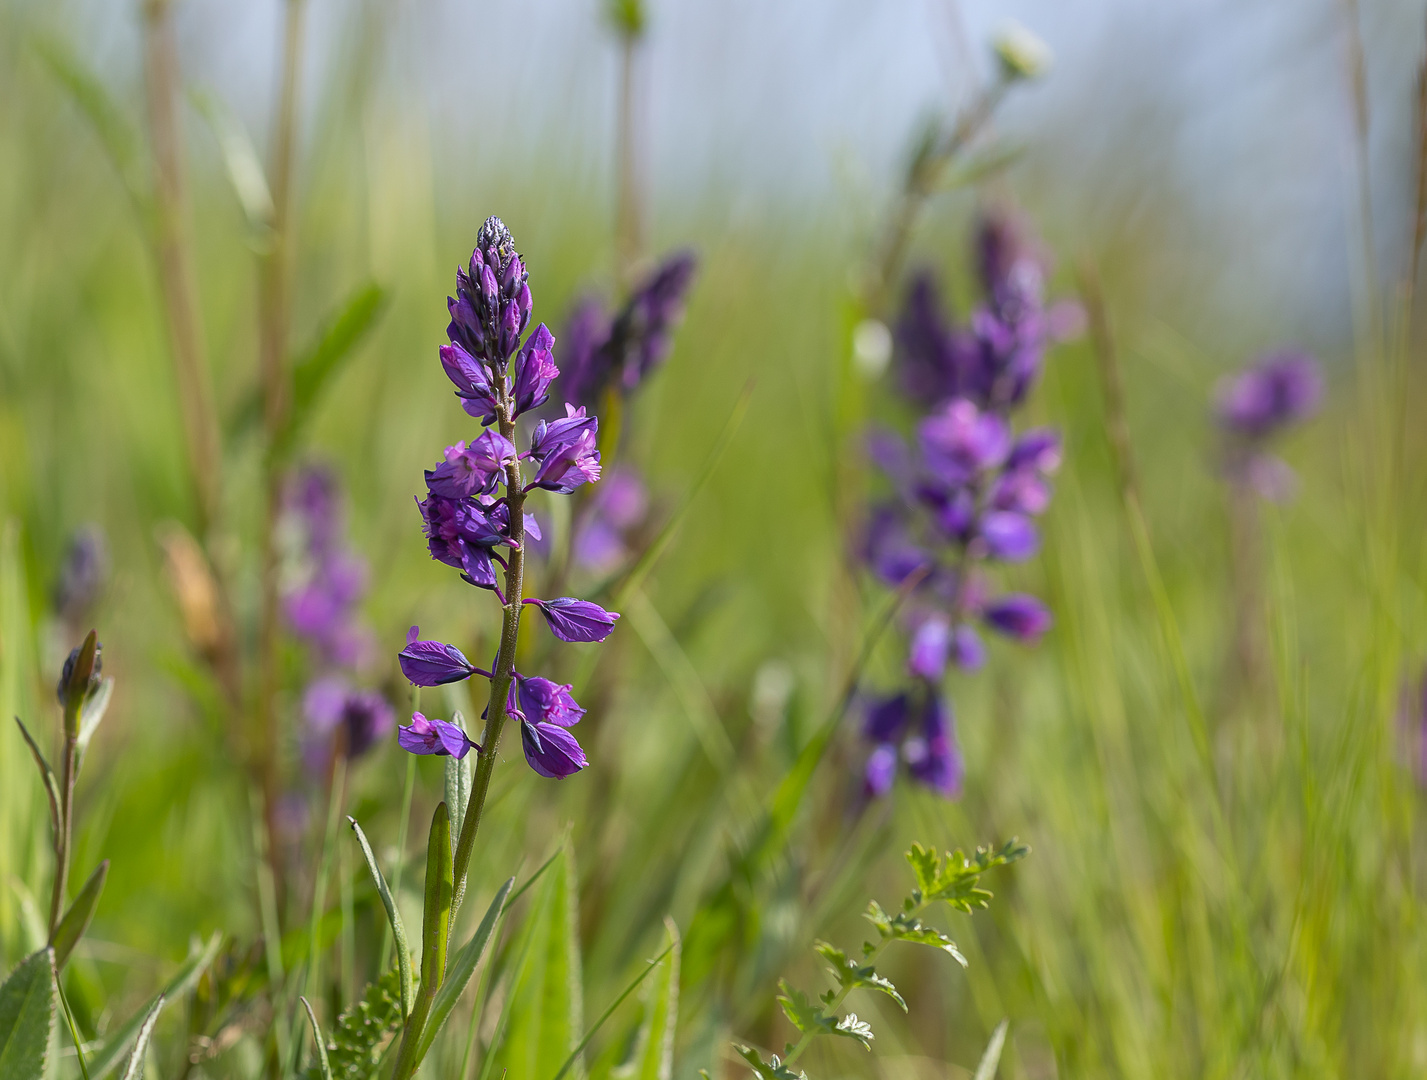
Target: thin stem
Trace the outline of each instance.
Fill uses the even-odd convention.
[[[506,568],[501,639],[493,674],[487,716],[467,807],[454,856],[454,887],[451,915],[453,925],[465,893],[467,873],[489,786],[501,735],[507,716],[506,708],[513,675],[523,596],[524,544],[524,494],[519,460],[507,465],[506,483],[510,537],[517,545],[511,552]],[[500,433],[514,443],[516,436],[513,403],[503,391],[497,409]]]
[[[75,736],[67,732],[72,726],[67,722],[61,775],[59,827],[55,840],[56,863],[50,907],[49,936],[52,942],[63,914],[67,887],[72,838],[73,796],[76,778],[77,745]]]

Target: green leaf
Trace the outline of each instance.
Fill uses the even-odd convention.
[[[522,962],[514,973],[509,998],[508,1031],[492,1059],[495,1069],[505,1068],[508,1076],[536,1080],[551,1080],[569,1056],[576,1050],[583,1028],[583,1006],[577,920],[576,873],[568,839],[545,874],[526,919]],[[584,1070],[578,1057],[572,1072],[578,1078]]]
[[[424,1058],[472,977],[514,884],[514,878],[510,878],[500,887],[471,940],[453,956],[435,998],[417,1050],[416,1060],[418,1065]]]
[[[973,1080],[992,1080],[996,1073],[1007,1033],[1009,1024],[1009,1019],[1003,1019],[994,1030],[974,1075]]]
[[[216,931],[201,949],[194,953],[149,1004],[121,1027],[89,1062],[90,1080],[99,1080],[118,1064],[130,1042],[139,1034],[151,1011],[165,1002],[186,994],[217,955],[222,938]]]
[[[658,964],[658,973],[647,989],[643,1017],[637,1032],[634,1052],[628,1065],[616,1074],[623,1080],[671,1080],[674,1042],[677,1024],[681,941],[676,925],[666,917],[666,954]]]
[[[113,676],[102,680],[99,686],[86,700],[81,708],[79,730],[76,744],[79,760],[82,761],[89,744],[105,715],[110,703],[115,683]]]
[[[429,834],[424,898],[421,978],[424,992],[433,995],[444,978],[450,926],[450,912],[453,890],[453,874],[450,820],[446,802],[440,802],[434,812]]]
[[[160,994],[142,1020],[134,1046],[128,1058],[121,1080],[141,1080],[143,1075],[145,1056],[161,1010],[165,1002],[164,996]]]
[[[795,1072],[783,1065],[778,1055],[772,1055],[770,1061],[765,1062],[757,1051],[747,1046],[735,1044],[734,1048],[752,1067],[756,1076],[763,1080],[808,1080],[802,1071]]]
[[[449,755],[444,760],[445,797],[451,814],[451,830],[453,837],[459,837],[463,825],[473,779],[473,754],[458,758]],[[466,728],[463,715],[458,709],[452,716],[452,722],[465,732]]]
[[[781,995],[777,999],[790,1022],[800,1031],[806,1034],[843,1036],[856,1039],[869,1051],[874,1037],[871,1027],[852,1012],[841,1018],[825,1013],[821,1007],[811,1001],[802,991],[792,987],[784,980],[780,980]],[[828,998],[824,1003],[831,1004]]]
[[[43,1080],[48,1048],[54,1027],[56,1014],[54,953],[47,948],[29,956],[14,969],[0,988],[0,1076],[8,1080]]]
[[[673,945],[669,944],[658,956],[647,962],[646,966],[611,1003],[584,1035],[557,1071],[553,1080],[562,1080],[577,1063],[582,1052],[597,1032],[622,1003],[664,959],[672,951]]]
[[[45,787],[49,803],[51,816],[52,835],[58,837],[61,798],[57,780],[51,768],[40,749],[21,720],[17,715],[15,720],[39,770]]]
[[[61,970],[91,921],[106,879],[109,866],[108,859],[99,864],[57,926],[50,943],[55,952],[55,962],[57,970]]]
[[[940,931],[906,912],[899,912],[895,915],[888,915],[874,899],[864,915],[878,930],[883,939],[892,939],[927,945],[947,952],[963,966],[967,967],[967,962],[954,940]],[[864,944],[864,951],[870,951],[871,946]]]
[[[906,854],[919,883],[906,907],[908,911],[922,902],[944,901],[957,909],[968,913],[987,906],[993,894],[978,885],[980,877],[989,870],[1011,864],[1026,856],[1030,849],[1013,838],[1000,848],[977,847],[974,859],[968,859],[960,849],[947,853],[944,859],[914,843]]]
[[[330,1064],[325,1043],[319,1023],[310,1004],[305,996],[300,996],[300,1000],[306,1012],[310,1022],[321,1080],[334,1080],[332,1069]]]
[[[866,988],[879,990],[893,998],[906,1013],[907,1004],[890,981],[877,973],[872,965],[859,965],[849,959],[843,951],[828,943],[819,941],[814,948],[830,965],[830,969],[843,989]]]
[[[403,1016],[399,994],[400,976],[399,969],[393,968],[368,986],[362,998],[341,1013],[326,1044],[326,1054],[334,1080],[368,1080],[380,1063],[383,1044],[399,1029]],[[310,1067],[307,1074],[309,1080],[326,1080],[318,1067]]]
[[[413,1001],[413,978],[410,951],[402,919],[394,899],[365,834],[354,818],[348,817],[349,824],[355,833],[391,925],[395,942],[400,980],[400,999],[403,1018],[410,1015]]]

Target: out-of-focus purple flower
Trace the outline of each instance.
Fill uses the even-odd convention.
[[[985,647],[980,637],[972,627],[963,624],[954,630],[951,640],[951,658],[957,667],[965,671],[975,671],[984,665],[986,655]]]
[[[910,697],[905,693],[900,693],[881,700],[874,700],[868,709],[864,723],[863,734],[870,741],[881,743],[894,742],[901,737],[909,721],[911,705]]]
[[[1048,261],[1023,224],[1015,215],[1000,209],[982,214],[976,234],[977,268],[990,307],[1003,321],[1014,322],[1039,312],[1042,305]]]
[[[282,605],[291,630],[312,648],[321,667],[355,667],[364,662],[371,650],[371,635],[357,615],[357,607],[367,587],[367,563],[348,548],[343,539],[344,524],[337,479],[327,468],[310,465],[298,469],[288,480],[284,490],[282,534],[287,537]]]
[[[608,382],[611,369],[611,359],[604,347],[609,339],[611,320],[598,299],[587,297],[577,303],[571,312],[563,333],[561,376],[559,381],[560,399],[593,410],[600,405],[599,396]]]
[[[987,604],[982,613],[987,624],[999,632],[1023,642],[1032,642],[1038,639],[1050,628],[1052,620],[1049,610],[1036,598],[1027,594],[1007,594]]]
[[[1051,494],[1048,482],[1035,470],[1028,468],[1004,471],[996,480],[991,493],[991,505],[998,510],[1027,515],[1039,515],[1048,508]]]
[[[440,347],[441,361],[447,375],[456,387],[457,396],[461,399],[463,408],[469,414],[488,426],[496,421],[496,407],[495,394],[485,365],[456,343]]]
[[[1003,464],[1009,454],[1011,446],[1010,430],[1004,419],[996,414],[983,412],[969,399],[955,399],[918,425],[918,434],[926,466],[941,480],[950,484],[965,484],[979,473]]]
[[[954,726],[949,711],[938,695],[932,693],[923,712],[921,732],[907,740],[903,747],[903,754],[913,778],[947,798],[954,799],[960,797],[964,775],[964,761],[955,737]]]
[[[469,443],[462,441],[446,449],[445,460],[434,469],[426,472],[425,477],[430,491],[444,498],[457,499],[492,492],[502,477],[504,469],[516,459],[516,448],[510,441],[496,431],[488,430]]]
[[[1043,476],[1053,475],[1059,468],[1062,461],[1062,448],[1059,433],[1046,427],[1027,431],[1018,437],[1014,443],[1006,464],[1008,470],[1032,469]]]
[[[627,534],[642,524],[648,509],[648,496],[644,484],[635,471],[623,465],[602,478],[600,484],[589,500],[586,511],[576,529],[573,541],[574,558],[580,564],[598,571],[613,569],[628,556]]]
[[[865,765],[863,790],[866,797],[877,798],[885,796],[890,790],[895,778],[898,759],[897,747],[889,743],[878,743],[872,750]]]
[[[1319,407],[1323,391],[1322,376],[1315,361],[1305,354],[1292,350],[1269,355],[1221,387],[1216,405],[1217,419],[1223,427],[1250,440],[1261,440],[1281,429],[1311,416]]]
[[[980,526],[980,538],[984,543],[989,557],[1010,562],[1023,561],[1033,556],[1039,548],[1039,535],[1033,522],[1023,514],[1003,511],[994,511],[983,515]]]
[[[977,361],[976,343],[968,334],[952,326],[943,311],[936,279],[929,271],[921,271],[913,277],[896,331],[897,351],[895,355],[904,393],[913,400],[928,405],[934,405],[963,393],[968,368]]]
[[[951,647],[951,628],[948,620],[939,614],[935,614],[922,620],[914,631],[908,658],[908,670],[910,674],[934,683],[940,680],[945,670]]]
[[[893,506],[874,507],[865,530],[862,549],[865,560],[877,576],[893,587],[899,586],[913,574],[931,566],[933,560],[928,552],[913,541],[899,512]]]
[[[548,398],[551,384],[560,373],[553,360],[552,352],[554,344],[553,336],[542,322],[531,334],[516,358],[513,368],[513,381],[512,392],[515,402],[515,414],[518,415],[543,404]]]
[[[54,589],[54,605],[59,616],[68,623],[74,624],[80,622],[98,600],[108,580],[110,563],[108,545],[103,530],[96,525],[85,525],[76,530],[70,538]]]
[[[398,727],[398,742],[402,749],[414,754],[425,755],[464,757],[473,747],[479,751],[479,747],[455,724],[437,719],[428,720],[421,712],[413,713],[411,725]]]
[[[539,676],[523,676],[516,674],[514,688],[517,694],[520,709],[528,721],[553,724],[564,728],[577,724],[586,711],[574,700],[570,684],[559,684]]]
[[[440,642],[419,639],[419,627],[413,625],[409,630],[406,647],[398,654],[399,665],[404,676],[415,686],[430,687],[465,680],[478,671],[455,646]]]
[[[355,690],[339,677],[323,677],[311,683],[304,695],[303,712],[311,730],[324,745],[339,731],[342,737],[340,747],[348,759],[359,757],[388,734],[395,722],[395,713],[383,696],[373,691]]]
[[[595,603],[571,597],[561,597],[548,600],[526,598],[523,603],[537,605],[544,615],[553,634],[563,642],[599,642],[608,637],[619,617],[618,613],[608,611]]]
[[[553,723],[525,721],[521,723],[522,746],[528,763],[541,776],[554,779],[563,779],[586,767],[588,760],[582,748],[574,736],[566,729]]]

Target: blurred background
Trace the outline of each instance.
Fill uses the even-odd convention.
[[[568,828],[579,868],[586,1016],[596,1015],[658,944],[666,911],[685,934],[685,983],[674,1073],[740,1075],[729,1036],[780,1047],[788,1031],[773,1001],[779,974],[815,984],[814,937],[856,938],[867,898],[893,905],[910,883],[898,854],[912,841],[948,848],[1020,837],[1034,854],[992,882],[992,911],[951,921],[970,970],[933,955],[892,962],[911,1015],[870,1003],[876,1053],[838,1046],[803,1059],[812,1075],[968,1076],[992,1028],[1011,1019],[1002,1076],[1419,1076],[1427,1067],[1420,669],[1426,657],[1421,349],[1413,318],[1427,13],[1422,4],[1379,0],[1098,0],[1094,2],[650,0],[633,46],[597,0],[306,0],[294,89],[287,354],[302,359],[362,289],[380,288],[379,307],[313,406],[292,461],[320,463],[338,480],[349,545],[369,566],[360,616],[374,643],[361,675],[400,715],[410,703],[393,661],[410,625],[486,657],[497,629],[492,607],[428,559],[412,500],[441,447],[472,435],[437,361],[453,279],[487,214],[505,219],[529,268],[536,315],[560,335],[579,297],[617,298],[629,272],[678,247],[696,251],[700,268],[667,363],[627,404],[623,458],[646,478],[654,522],[685,514],[605,653],[574,646],[552,662],[590,688],[589,770],[559,784],[531,775],[508,744],[476,863],[480,891],[541,862]],[[118,690],[81,781],[77,874],[108,856],[112,874],[71,994],[94,1037],[148,994],[197,937],[222,929],[237,956],[261,935],[252,785],[199,634],[181,552],[197,536],[227,587],[242,656],[259,648],[266,461],[256,402],[273,180],[288,4],[150,1],[168,22],[199,349],[220,423],[221,529],[205,538],[174,370],[157,225],[144,4],[2,0],[0,41],[0,708],[53,735],[53,686],[66,653],[93,624]],[[1040,555],[1005,578],[1046,598],[1057,623],[1037,650],[996,644],[985,673],[949,678],[967,770],[960,801],[900,785],[884,804],[862,802],[857,714],[842,723],[787,836],[750,869],[743,792],[772,790],[833,709],[861,638],[890,592],[847,571],[838,463],[863,417],[905,420],[880,369],[848,366],[860,278],[926,124],[964,113],[999,69],[988,43],[1012,21],[1034,30],[1055,56],[1044,76],[1017,85],[971,145],[965,175],[926,203],[906,263],[938,269],[962,313],[976,295],[969,243],[981,208],[1015,204],[1052,253],[1051,298],[1076,298],[1097,282],[1118,361],[1143,518],[1125,510],[1094,333],[1053,349],[1028,420],[1061,428],[1067,449]],[[1235,690],[1230,653],[1242,597],[1211,403],[1219,379],[1284,344],[1316,354],[1329,386],[1323,411],[1281,446],[1299,479],[1296,499],[1263,509],[1259,574],[1267,672],[1257,694]],[[0,935],[6,967],[27,951],[26,905],[48,888],[45,796],[18,737],[0,737]],[[311,893],[331,778],[304,771],[303,650],[287,641],[276,700],[293,897]],[[351,765],[346,805],[395,861],[405,760],[386,742]],[[67,609],[60,584],[75,535],[102,535],[102,584]],[[258,1075],[231,1045],[189,1066],[181,1029],[161,1075]],[[621,255],[620,176],[635,189],[643,232],[631,265]],[[359,859],[341,860],[359,930],[378,923]],[[905,653],[886,639],[861,675],[872,689],[895,684]],[[441,768],[419,762],[415,821],[441,798]],[[618,1063],[622,1012],[589,1054],[592,1075]],[[371,976],[374,960],[357,947],[328,1006]],[[479,1002],[458,1035],[496,1038]],[[446,708],[479,716],[483,703],[429,691]],[[418,865],[402,902],[420,910]],[[458,1076],[459,1047],[432,1074]]]

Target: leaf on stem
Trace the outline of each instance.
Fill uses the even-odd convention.
[[[378,865],[370,844],[361,828],[353,817],[348,817],[348,821],[356,836],[391,925],[396,946],[400,985],[400,998],[403,1018],[410,1015],[413,996],[413,978],[410,951],[402,919],[390,889]]]
[[[905,912],[888,915],[874,899],[864,915],[877,929],[884,940],[891,939],[927,945],[948,952],[962,967],[968,967],[967,962],[954,940],[934,927]],[[871,947],[864,944],[864,952],[868,952]]]
[[[50,807],[52,834],[57,841],[60,831],[60,813],[61,797],[57,780],[53,771],[40,749],[21,720],[17,715],[15,720],[39,770],[45,787]]]
[[[514,884],[514,878],[510,878],[500,887],[471,940],[452,957],[443,980],[437,992],[417,1050],[416,1061],[419,1066],[472,977]]]
[[[62,970],[76,945],[90,924],[106,879],[109,866],[108,859],[100,863],[70,907],[64,914],[55,930],[50,943],[55,953],[55,965],[57,970]]]
[[[87,698],[80,710],[79,729],[76,743],[78,756],[81,762],[95,732],[106,713],[111,700],[115,682],[113,677],[106,677],[100,684],[97,690]]]
[[[905,1001],[890,981],[877,973],[872,965],[859,965],[849,959],[843,951],[826,942],[819,941],[815,945],[815,951],[829,963],[831,972],[838,979],[841,989],[866,988],[879,990],[893,998],[906,1013],[908,1009]]]
[[[869,1025],[852,1013],[839,1017],[825,1013],[820,1005],[814,1003],[802,991],[792,987],[784,980],[780,980],[781,995],[777,998],[785,1014],[794,1027],[805,1034],[822,1035],[837,1035],[855,1039],[870,1051],[874,1035]]]
[[[321,1080],[334,1080],[333,1074],[325,1043],[319,1023],[310,1004],[305,996],[300,996],[300,1000],[306,1012],[310,1022],[317,1059],[317,1065],[320,1072]]]
[[[453,877],[450,816],[446,802],[438,804],[433,816],[429,834],[423,915],[421,980],[423,994],[434,996],[444,977],[450,926],[450,912],[453,890]]]
[[[735,1043],[734,1048],[751,1066],[756,1076],[763,1080],[807,1080],[806,1074],[800,1071],[794,1071],[784,1065],[778,1055],[771,1055],[771,1060],[766,1063],[756,1049]]]
[[[8,1080],[42,1080],[45,1073],[47,1054],[56,1019],[56,1001],[54,991],[55,968],[53,951],[47,948],[33,954],[21,962],[0,986],[0,1075]]]
[[[459,837],[463,826],[473,780],[475,755],[469,755],[459,758],[448,756],[444,758],[444,774],[445,796],[451,817],[451,830],[453,837]],[[452,722],[463,731],[467,729],[462,713],[458,710],[452,714]]]
[[[1026,856],[1030,849],[1013,838],[999,849],[977,847],[974,859],[968,859],[960,849],[950,852],[943,857],[914,843],[906,855],[917,879],[917,887],[904,905],[908,913],[923,902],[944,901],[967,914],[978,908],[986,908],[993,894],[978,887],[980,877],[989,870],[1011,864]]]

